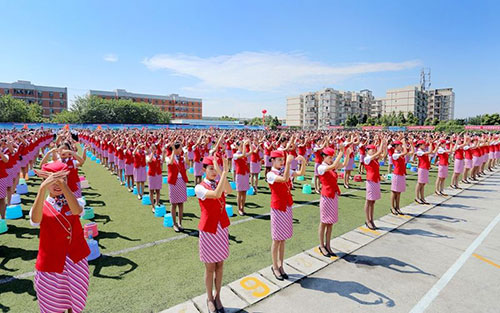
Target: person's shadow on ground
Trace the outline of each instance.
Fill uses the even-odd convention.
[[[416,266],[396,259],[391,257],[384,256],[380,257],[373,256],[361,255],[350,254],[344,256],[343,260],[357,265],[374,266],[381,266],[386,268],[400,273],[417,274],[427,275],[431,276],[435,276],[435,275],[425,272]],[[408,267],[410,269],[404,269]]]
[[[380,292],[367,287],[357,282],[351,281],[341,281],[322,278],[315,277],[310,277],[299,282],[302,288],[320,291],[327,293],[334,293],[363,305],[377,305],[385,303],[386,307],[391,307],[395,306],[394,300]],[[377,299],[372,301],[364,300],[359,295],[374,295]]]
[[[89,265],[95,266],[92,272],[92,276],[102,278],[112,279],[119,280],[123,278],[123,276],[137,269],[138,264],[124,257],[118,256],[113,256],[103,255],[96,259],[89,262]],[[120,267],[129,267],[117,275],[112,275],[102,274],[101,271],[107,267],[113,269]]]

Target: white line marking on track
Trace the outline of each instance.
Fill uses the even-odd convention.
[[[500,220],[500,214],[498,214],[475,240],[471,244],[462,254],[456,261],[445,273],[413,308],[409,313],[417,313],[424,312],[433,301],[446,286],[449,282],[465,263],[472,254],[496,225]]]

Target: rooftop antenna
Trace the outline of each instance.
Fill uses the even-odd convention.
[[[421,90],[424,91],[430,89],[431,83],[431,69],[429,68],[423,68],[421,69],[420,78],[420,82]]]

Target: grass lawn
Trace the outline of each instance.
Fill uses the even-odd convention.
[[[163,228],[163,218],[155,218],[149,206],[144,206],[104,168],[89,159],[82,169],[92,188],[83,191],[89,206],[94,208],[99,231],[97,238],[102,254],[111,254],[90,262],[91,278],[86,312],[157,312],[187,300],[204,292],[203,272],[204,268],[198,257],[198,238],[192,234],[174,240],[166,241],[139,249],[116,253],[121,250],[179,236],[172,228]],[[230,256],[225,263],[224,285],[271,264],[270,249],[270,226],[269,215],[230,226]],[[28,181],[30,193],[23,198],[24,219],[8,220],[9,232],[0,235],[0,280],[33,271],[38,249],[38,229],[30,226],[27,215],[40,181],[37,177]],[[304,204],[294,209],[294,237],[287,242],[286,258],[318,245],[317,230],[319,219],[319,203],[306,204],[320,199],[318,194],[306,195],[301,192],[302,183],[310,184],[313,171],[312,163],[307,170],[305,182],[297,182],[297,189],[293,192],[295,204]],[[36,312],[38,308],[33,283],[33,276],[28,276],[0,285],[0,308],[5,312]],[[364,223],[364,204],[365,194],[364,183],[352,183],[353,188],[348,190],[340,189],[345,193],[339,200],[339,222],[333,227],[333,236],[338,236]],[[269,212],[270,195],[266,184],[262,178],[259,185],[266,186],[258,195],[247,197],[247,211],[252,217]],[[197,198],[189,198],[185,206],[185,220],[183,224],[187,231],[197,230],[200,213]],[[383,182],[382,187],[382,199],[376,202],[375,213],[376,219],[390,212],[390,182]],[[407,182],[407,192],[401,196],[401,207],[413,202],[416,174],[408,171]],[[426,190],[427,194],[433,193],[437,168],[432,168],[429,183]],[[162,200],[167,203],[167,186],[163,184]],[[229,196],[228,203],[236,207],[234,194]],[[249,217],[231,217],[232,223]]]

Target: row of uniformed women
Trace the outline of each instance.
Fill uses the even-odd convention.
[[[46,177],[32,210],[31,219],[33,223],[41,223],[40,251],[44,251],[44,256],[38,255],[37,264],[36,288],[44,311],[71,308],[76,312],[83,310],[88,282],[88,268],[84,259],[88,252],[85,244],[80,241],[83,237],[77,215],[82,213],[82,207],[64,178],[69,174],[68,165],[57,161],[44,165],[40,174]],[[220,296],[224,260],[229,256],[228,226],[230,222],[225,209],[225,196],[232,191],[227,179],[230,164],[222,145],[222,135],[206,157],[200,159],[205,179],[196,184],[195,191],[201,210],[199,244],[200,259],[205,265],[205,282],[207,293],[207,304],[209,312],[224,312]],[[268,160],[271,165],[266,177],[271,193],[271,205],[272,271],[277,279],[282,280],[288,278],[283,263],[286,240],[292,237],[293,231],[292,193],[292,178],[303,175],[307,161],[302,154],[295,156],[291,151],[299,138],[295,135],[288,139],[281,135],[264,144],[266,150],[274,144],[274,149],[270,151]],[[353,137],[334,140],[329,136],[322,145],[321,150],[316,150],[316,155],[322,158],[322,162],[315,168],[321,184],[319,241],[321,253],[328,257],[334,255],[330,245],[332,225],[338,221],[338,198],[340,194],[335,169],[348,166],[355,148],[353,143],[361,140]],[[365,213],[367,228],[376,229],[373,220],[374,202],[380,198],[380,176],[378,159],[384,158],[388,148],[388,137],[376,135],[370,139],[365,139],[366,144],[363,162],[367,172]],[[163,157],[168,165],[170,193],[175,187],[185,189],[185,176],[183,139],[166,141],[167,152],[159,152],[152,144],[145,153],[149,163]],[[396,195],[393,200],[393,213],[399,213],[399,194],[404,191],[405,164],[408,144],[404,139],[391,141],[395,151],[391,156],[395,167],[394,174],[403,178],[393,180],[391,188]],[[416,141],[419,161],[419,182],[428,177],[428,153],[446,154],[448,150],[425,151],[426,142]],[[240,138],[234,145],[238,148],[236,160],[246,157],[249,140]],[[59,283],[65,295],[55,294],[47,287]],[[60,242],[60,249],[50,245],[48,237]],[[292,169],[293,163],[300,164],[300,169]],[[46,190],[50,196],[43,200]],[[143,149],[147,147],[135,147],[134,150]],[[344,154],[344,163],[339,161]],[[235,175],[242,174],[235,171]]]
[[[20,177],[26,178],[29,170],[33,168],[33,164],[38,156],[41,149],[48,145],[52,137],[50,132],[39,130],[34,131],[26,130],[4,131],[0,132],[0,218],[5,220],[6,207],[11,201],[11,196],[15,193]]]

